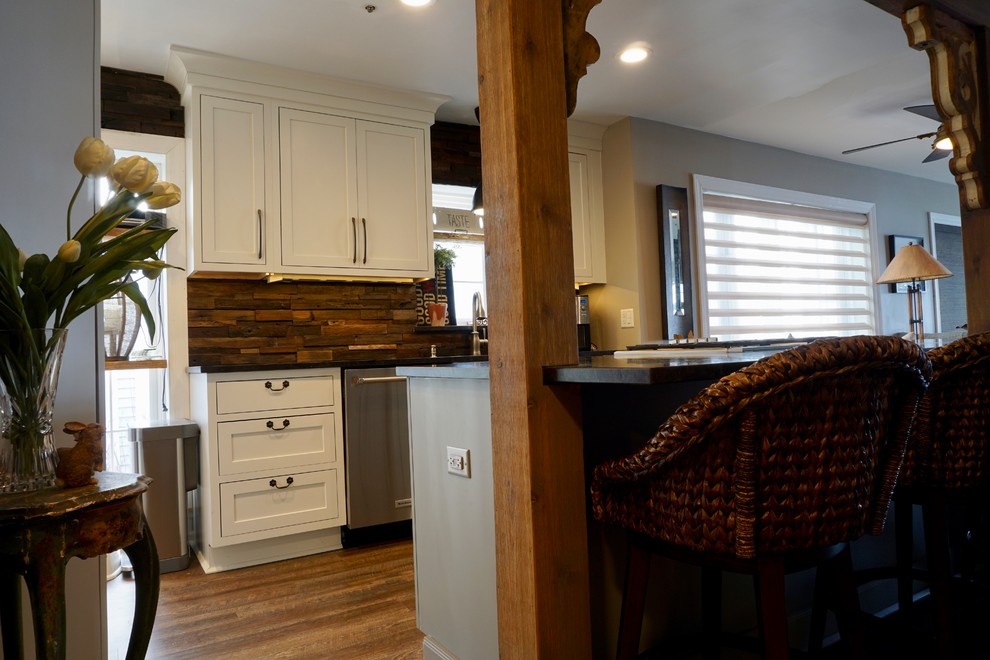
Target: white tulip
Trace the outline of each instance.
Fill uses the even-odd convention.
[[[74,164],[78,171],[84,176],[95,178],[105,176],[114,162],[115,156],[113,149],[98,138],[87,136],[81,141],[74,155]]]
[[[158,177],[158,170],[148,159],[135,155],[117,160],[109,169],[109,176],[118,186],[136,194],[142,193],[148,190]]]
[[[149,209],[164,209],[178,204],[181,199],[181,191],[179,187],[173,183],[165,181],[157,181],[151,185],[151,195],[145,201]]]

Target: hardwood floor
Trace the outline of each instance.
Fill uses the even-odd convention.
[[[412,545],[408,539],[348,549],[206,576],[195,562],[188,570],[162,575],[160,603],[148,658],[202,660],[214,659],[323,658],[346,659],[421,658],[423,635],[416,629]],[[109,590],[109,616],[120,622],[125,640],[130,623],[127,600],[130,583],[120,590],[115,584]],[[126,640],[119,650],[119,658],[125,656]],[[116,635],[111,629],[111,644]],[[117,657],[112,647],[110,657]]]

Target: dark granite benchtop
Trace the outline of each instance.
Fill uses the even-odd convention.
[[[580,357],[577,365],[543,366],[544,384],[564,383],[639,385],[649,385],[701,380],[716,380],[760,359],[779,351],[781,349],[762,349],[731,352],[719,356],[687,357],[616,358],[611,355],[594,355]]]
[[[260,364],[226,365],[195,366],[187,369],[187,373],[193,374],[206,373],[235,373],[259,371],[277,371],[307,369],[332,368],[350,369],[355,368],[369,368],[440,365],[467,362],[487,362],[488,356],[458,355],[454,356],[439,356],[435,358],[407,358],[327,361],[307,363],[282,363]]]

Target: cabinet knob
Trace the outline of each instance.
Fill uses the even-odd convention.
[[[278,486],[275,479],[271,479],[269,483],[270,487],[273,487],[277,489],[285,489],[289,487],[293,482],[293,477],[290,476],[286,478],[286,482],[285,486]]]
[[[271,381],[266,381],[265,386],[268,389],[274,392],[282,391],[288,388],[291,383],[287,380],[283,380],[281,388],[274,388]]]
[[[284,430],[290,425],[290,421],[287,419],[283,419],[281,428],[276,430]],[[267,428],[275,430],[274,422],[272,420],[268,420],[266,424]]]

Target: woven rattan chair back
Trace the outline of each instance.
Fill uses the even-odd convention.
[[[949,491],[985,488],[990,485],[990,332],[961,338],[947,345],[929,350],[928,356],[932,363],[932,381],[920,402],[900,481],[904,487],[935,487]]]
[[[639,453],[596,466],[591,490],[594,517],[658,539],[700,551],[754,558],[759,553],[778,553],[826,547],[881,531],[916,406],[930,376],[930,361],[916,344],[892,337],[861,336],[817,341],[767,357],[715,382],[675,411]]]

